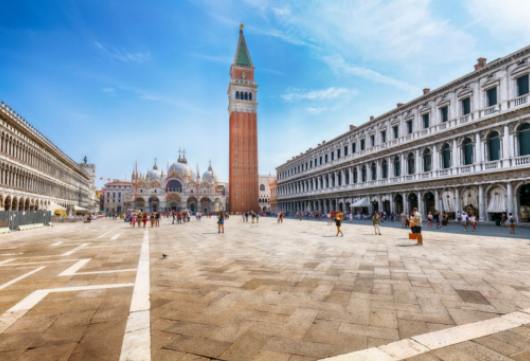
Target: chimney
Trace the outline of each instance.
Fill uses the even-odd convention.
[[[375,118],[372,114],[369,119],[371,120],[369,121],[373,121]]]
[[[429,94],[430,90],[430,88],[424,88],[423,91],[423,95],[425,95]]]
[[[477,62],[474,66],[475,71],[481,69],[486,65],[487,59],[483,57],[479,57],[477,60]]]
[[[352,124],[351,123],[349,127],[350,131],[354,131],[352,130],[356,129],[356,126]]]
[[[398,107],[396,108],[399,108],[401,107],[405,104],[400,102],[399,103],[398,102],[396,106]]]

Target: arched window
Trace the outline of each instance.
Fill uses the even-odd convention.
[[[386,159],[382,161],[382,178],[384,179],[388,178],[388,163]]]
[[[249,100],[252,100],[252,93],[249,93]]]
[[[356,183],[357,183],[358,179],[358,173],[357,168],[356,166],[353,170],[353,182]]]
[[[265,191],[265,186],[266,185],[262,184],[260,186],[260,191],[263,191],[261,192]]]
[[[432,157],[431,150],[428,148],[426,148],[423,153],[423,170],[424,172],[428,172],[431,171],[432,167]]]
[[[450,145],[447,143],[445,143],[442,147],[442,168],[446,169],[451,167],[451,152]]]
[[[472,140],[469,138],[465,138],[462,144],[462,148],[463,160],[464,165],[468,165],[473,164],[473,148],[474,146]]]
[[[401,171],[400,162],[399,156],[395,156],[397,157],[394,157],[394,162],[393,160],[394,166],[394,175],[395,177],[399,177],[401,175]]]
[[[372,180],[376,180],[377,178],[377,169],[376,164],[374,161],[371,165],[371,178]]]
[[[496,161],[500,159],[500,137],[498,132],[494,131],[488,134],[487,141],[488,161]]]
[[[172,179],[168,181],[166,185],[166,192],[182,192],[182,187],[181,183],[177,180],[176,179]]]
[[[517,137],[519,145],[519,156],[523,156],[528,155],[530,154],[530,123],[524,123],[518,128],[517,133]]]
[[[244,94],[244,100],[248,100],[248,93],[246,92],[242,93]]]
[[[366,165],[363,165],[362,168],[362,172],[361,170],[362,176],[361,174],[362,182],[366,182],[367,178],[367,172]]]
[[[236,99],[240,99],[240,92],[238,91],[236,91],[235,96]]]
[[[407,170],[409,175],[411,175],[415,173],[415,158],[413,153],[409,153],[407,157]]]

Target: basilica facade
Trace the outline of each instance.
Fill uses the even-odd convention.
[[[425,215],[429,212],[447,212],[453,217],[464,211],[476,214],[482,221],[496,221],[511,213],[520,223],[530,223],[530,96],[529,92],[530,46],[488,63],[485,58],[479,58],[473,71],[434,90],[424,89],[422,95],[406,103],[398,103],[395,108],[359,126],[351,125],[349,130],[294,157],[277,168],[279,208],[289,212],[308,211],[326,212],[336,209],[356,213],[369,213],[375,210],[398,214],[407,213],[416,208]]]
[[[177,161],[167,167],[165,171],[161,169],[155,161],[151,169],[144,173],[140,172],[136,166],[132,173],[130,190],[125,193],[127,198],[124,202],[124,210],[165,211],[178,210],[187,210],[193,213],[197,212],[208,213],[226,210],[227,184],[218,180],[210,164],[205,172],[201,175],[198,169],[194,172],[188,164],[185,153],[181,151]]]

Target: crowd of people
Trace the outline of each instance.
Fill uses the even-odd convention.
[[[370,218],[375,235],[381,235],[381,224],[387,221],[401,221],[403,227],[410,228],[409,239],[416,240],[418,246],[423,244],[422,226],[424,222],[423,217],[417,208],[413,208],[409,214],[401,213],[398,217],[393,213],[379,212],[375,211],[369,217],[356,215],[350,212],[346,214],[340,210],[333,210],[327,213],[313,212],[296,212],[293,217],[300,221],[304,219],[326,219],[328,224],[336,223],[336,237],[343,236],[342,225],[344,221],[352,222],[356,219]],[[441,229],[449,224],[449,218],[454,219],[457,224],[461,224],[465,231],[477,232],[479,221],[477,215],[470,211],[464,211],[453,214],[432,210],[427,213],[425,224],[427,228]],[[153,227],[159,227],[160,223],[161,213],[139,210],[129,214],[125,219],[133,227],[146,228],[148,223]],[[196,220],[200,221],[203,215],[200,211],[193,213],[187,210],[165,212],[164,216],[172,218],[172,224],[180,224],[190,222],[193,215]],[[229,212],[221,211],[216,213],[207,213],[206,217],[211,218],[213,214],[217,217],[218,233],[224,233],[225,220],[229,218]],[[502,224],[508,226],[510,234],[515,234],[515,218],[510,212],[508,215],[503,214],[497,225]],[[260,213],[251,210],[241,213],[243,223],[259,223]],[[281,211],[275,214],[280,225],[289,214]]]

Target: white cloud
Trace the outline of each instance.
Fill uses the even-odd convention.
[[[338,55],[333,56],[327,56],[322,58],[334,72],[339,73],[346,74],[372,81],[373,82],[383,84],[390,85],[403,90],[413,91],[417,88],[408,83],[383,74],[371,69],[352,64],[347,63],[342,56]]]
[[[280,97],[287,102],[306,101],[320,101],[333,100],[339,98],[356,94],[356,91],[352,89],[332,87],[316,90],[307,90],[294,88],[290,88]]]
[[[109,56],[116,60],[126,63],[143,63],[151,60],[151,56],[150,52],[132,52],[122,49],[111,47],[104,46],[103,44],[98,41],[95,41],[94,44],[97,48]]]
[[[470,16],[483,26],[488,29],[497,36],[511,36],[515,35],[527,39],[530,37],[530,1],[526,0],[505,0],[501,1],[495,0],[472,0],[467,3]]]

